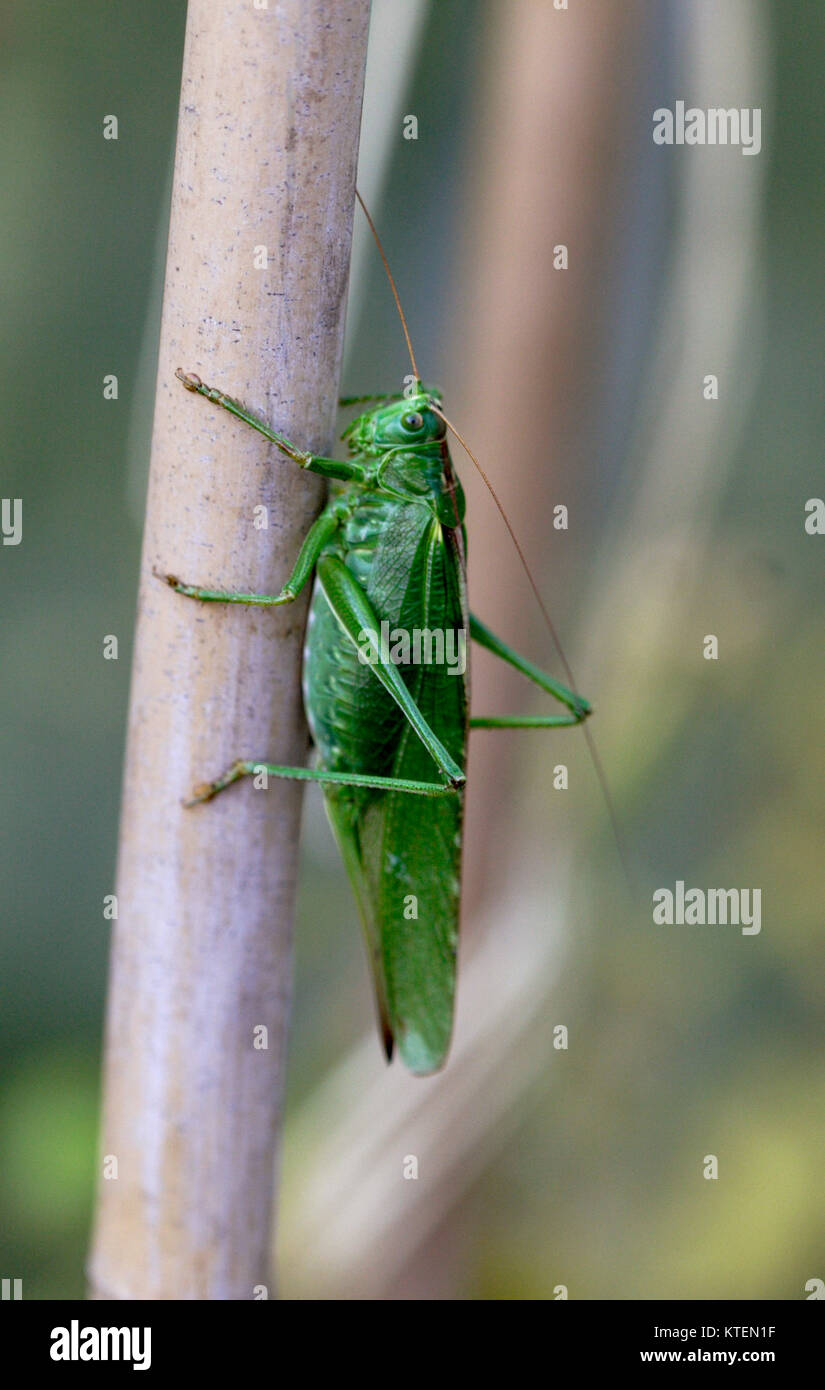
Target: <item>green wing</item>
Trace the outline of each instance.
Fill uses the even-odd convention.
[[[330,787],[325,792],[328,815],[350,877],[365,931],[385,1045],[390,1056],[393,1039],[406,1066],[416,1074],[429,1074],[444,1065],[453,1023],[460,899],[463,793],[427,798],[397,792],[366,792]],[[462,571],[456,536],[432,520],[420,535],[395,625],[409,631],[416,629],[468,629]],[[450,674],[447,666],[423,665],[400,668],[425,718],[460,766],[465,762],[468,699],[466,675]],[[388,772],[399,777],[435,780],[435,765],[411,727],[402,721]],[[376,564],[370,578],[370,596],[383,613],[381,563]]]

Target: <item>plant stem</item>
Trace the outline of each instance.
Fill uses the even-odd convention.
[[[152,573],[172,571],[190,583],[277,594],[323,497],[321,485],[236,421],[184,390],[173,374],[179,365],[239,397],[302,447],[328,454],[332,441],[346,302],[369,0],[284,0],[260,10],[246,0],[189,0],[130,711],[106,1042],[101,1174],[91,1273],[93,1298],[244,1299],[270,1294],[271,1215],[283,1100],[301,786],[281,781],[265,792],[241,785],[209,805],[185,810],[181,799],[238,757],[302,763],[308,747],[299,686],[306,599],[276,611],[200,605],[176,594]]]

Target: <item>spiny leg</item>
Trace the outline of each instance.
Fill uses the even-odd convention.
[[[279,606],[295,600],[311,576],[321,552],[335,533],[340,524],[340,514],[334,503],[318,516],[306,535],[293,570],[280,593],[274,596],[207,589],[184,583],[173,575],[153,571],[180,595],[205,601],[215,601],[253,606]]]
[[[471,614],[470,623],[471,636],[482,646],[512,666],[567,706],[572,712],[566,716],[480,717],[469,720],[472,728],[517,728],[570,726],[583,723],[592,711],[589,702],[575,692],[556,681],[517,653],[487,628],[481,621]],[[595,771],[604,797],[618,852],[628,884],[633,890],[633,881],[614,804],[602,765],[588,730],[583,733],[589,743]]]
[[[568,727],[582,723],[592,711],[589,703],[582,697],[554,679],[531,662],[517,653],[493,633],[477,618],[471,614],[470,623],[470,635],[480,645],[513,667],[561,703],[567,706],[571,712],[567,715],[545,716],[507,716],[473,717],[470,721],[471,728],[537,728]]]
[[[383,660],[380,652],[373,652],[375,660],[370,662],[372,672],[399,705],[406,718],[435,761],[441,780],[434,782],[360,773],[293,767],[243,760],[237,762],[218,778],[197,788],[188,806],[207,801],[241,778],[261,772],[277,777],[430,796],[439,796],[457,791],[466,781],[465,775],[428,724],[393,663]],[[366,594],[344,563],[333,554],[320,557],[317,572],[326,598],[339,622],[355,646],[361,648],[361,634],[380,630],[379,619]]]
[[[187,390],[200,395],[223,408],[261,434],[301,467],[320,475],[345,481],[360,480],[366,475],[363,466],[357,462],[329,459],[301,449],[236,400],[218,389],[206,385],[197,374],[185,372],[178,368],[175,374]]]
[[[321,557],[317,569],[318,578],[331,609],[354,646],[361,652],[365,633],[377,634],[380,629],[380,620],[366,593],[345,564],[336,555],[328,554]],[[374,648],[368,663],[372,672],[400,707],[407,720],[432,757],[440,771],[455,788],[466,782],[465,774],[441,742],[424,717],[399,673],[398,668]]]
[[[572,715],[546,716],[484,716],[470,717],[470,728],[502,729],[507,728],[543,728],[574,727],[582,723],[585,716]]]
[[[446,779],[437,783],[367,774],[339,772],[301,767],[292,767],[248,760],[239,760],[220,776],[211,782],[202,784],[195,788],[191,799],[184,803],[188,808],[206,802],[243,777],[264,774],[274,777],[380,790],[400,791],[427,796],[440,796],[456,792]]]

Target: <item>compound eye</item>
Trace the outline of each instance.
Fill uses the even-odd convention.
[[[422,429],[424,425],[424,419],[421,413],[417,412],[409,412],[402,418],[401,423],[404,428],[411,432],[416,432]]]

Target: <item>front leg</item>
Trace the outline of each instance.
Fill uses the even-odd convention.
[[[344,481],[364,480],[365,472],[363,466],[353,461],[334,460],[302,450],[233,398],[218,389],[206,385],[197,374],[185,372],[178,368],[175,374],[187,390],[200,395],[223,408],[261,434],[301,467],[319,475]]]

